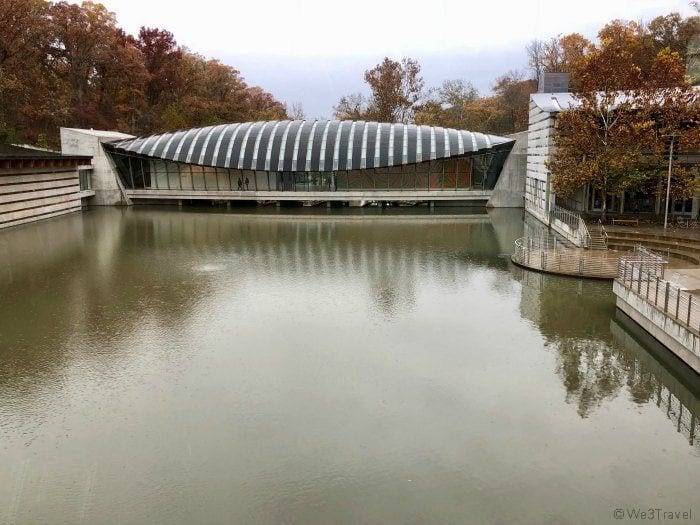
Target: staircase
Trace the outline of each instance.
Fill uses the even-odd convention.
[[[591,250],[608,250],[608,236],[606,231],[601,221],[598,221],[598,226],[589,231],[589,236],[588,244],[587,248]]]

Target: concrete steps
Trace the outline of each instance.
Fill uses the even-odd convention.
[[[590,239],[588,248],[592,250],[607,250],[608,248],[605,238],[601,234],[596,231],[589,231]]]
[[[683,260],[696,265],[700,265],[700,238],[696,239],[690,236],[684,235],[676,235],[672,233],[666,234],[631,231],[608,230],[608,248],[615,249],[624,251],[633,249],[636,244],[640,244],[654,251]]]

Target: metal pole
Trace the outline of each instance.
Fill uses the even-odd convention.
[[[669,164],[667,182],[666,195],[665,208],[664,225],[664,229],[667,229],[668,219],[668,213],[670,194],[670,189],[672,168],[673,154],[674,143],[676,135],[671,135],[671,141],[669,155]]]
[[[648,275],[647,279],[646,280],[647,285],[646,288],[646,294],[645,296],[648,301],[649,297],[649,291],[650,287],[651,275]]]
[[[641,295],[641,288],[642,276],[643,262],[640,262],[639,273],[639,277],[637,291],[638,294]]]
[[[655,306],[658,306],[658,294],[659,282],[659,278],[657,275],[656,279],[655,288],[655,300],[654,302]]]

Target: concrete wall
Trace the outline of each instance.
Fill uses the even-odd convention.
[[[616,301],[617,307],[621,310],[693,369],[700,375],[700,337],[668,316],[638,295],[615,281],[612,288],[617,297]]]
[[[66,128],[60,128],[62,154],[90,155],[93,159],[92,188],[96,194],[87,202],[91,205],[125,205],[130,203],[122,188],[110,157],[103,149],[102,142],[120,139],[131,138],[131,135],[115,132]]]
[[[73,167],[19,168],[0,168],[0,228],[12,226],[69,213],[81,209],[81,198],[78,171],[74,165]]]
[[[505,163],[500,176],[492,192],[492,194],[487,204],[487,207],[499,208],[522,208],[524,204],[525,179],[527,164],[527,153],[528,131],[523,131],[508,136],[517,139]]]
[[[543,110],[531,99],[529,107],[529,120],[527,146],[527,162],[525,192],[525,209],[543,222],[549,225],[549,212],[553,203],[553,196],[551,192],[549,180],[550,176],[545,164],[552,152],[552,148],[555,119],[555,114]]]

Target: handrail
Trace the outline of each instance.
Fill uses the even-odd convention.
[[[635,252],[636,257],[630,257],[620,258],[616,282],[629,290],[651,305],[662,311],[665,315],[697,334],[700,334],[700,302],[684,288],[663,278],[663,267],[666,263],[661,256],[643,248],[639,252]],[[662,267],[659,272],[659,263]]]
[[[522,237],[515,241],[515,250],[511,258],[514,263],[527,268],[553,273],[586,277],[605,278],[614,279],[618,271],[618,261],[616,257],[612,257],[606,252],[591,251],[565,245],[563,242],[554,237]]]
[[[579,214],[578,219],[579,222],[578,227],[578,233],[580,242],[582,247],[587,248],[591,246],[591,236],[587,226],[584,220],[583,220]]]
[[[579,246],[585,248],[589,248],[592,242],[591,235],[585,222],[579,214],[556,205],[554,205],[551,211],[550,222],[552,225],[557,226],[555,221],[560,222],[559,229],[567,238]]]
[[[553,217],[568,225],[573,228],[577,227],[579,224],[580,216],[573,212],[564,208],[554,205],[552,209],[552,213]]]
[[[608,235],[604,225],[603,224],[601,219],[598,219],[598,231],[602,238],[603,238],[606,245],[607,247],[608,241]]]

